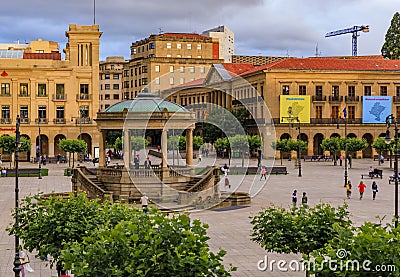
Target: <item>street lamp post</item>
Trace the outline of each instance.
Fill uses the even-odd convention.
[[[16,129],[15,134],[16,132],[15,149],[15,225],[17,229],[18,227],[19,219],[18,215],[19,199],[19,189],[18,178],[19,173],[18,169],[19,159],[20,134],[19,128],[20,126],[20,118],[18,114],[17,116]],[[15,256],[13,266],[14,264],[13,272],[14,270],[15,276],[16,277],[20,277],[21,265],[19,254],[19,239],[18,235],[15,235]]]
[[[345,187],[348,181],[348,155],[347,138],[347,115],[345,115],[344,118],[344,127],[345,145],[345,155],[344,172],[344,185]]]
[[[41,161],[42,163],[41,158],[42,155],[41,150],[42,147],[41,142],[41,136],[40,123],[40,119],[42,118],[38,117],[38,143],[39,147],[38,152],[38,171],[39,169],[38,175],[38,179],[42,179],[41,172]]]
[[[83,114],[83,110],[80,110],[79,119],[80,125],[80,129],[79,140],[82,140],[82,124]],[[79,159],[81,163],[82,161],[82,153],[79,153]]]
[[[398,155],[398,142],[399,138],[398,135],[399,131],[396,117],[392,114],[390,114],[390,115],[386,117],[386,123],[387,129],[386,133],[385,140],[389,144],[391,140],[389,127],[390,128],[391,124],[394,124],[394,129],[395,133],[394,142],[395,143],[394,148],[395,161],[394,164],[394,170],[395,192],[395,204],[394,202],[395,210],[395,228],[399,227],[398,226],[398,185],[399,179],[398,172],[399,174]]]

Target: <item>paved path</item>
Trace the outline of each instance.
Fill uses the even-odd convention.
[[[252,204],[248,207],[224,211],[214,211],[210,210],[190,213],[192,218],[198,218],[209,225],[208,234],[211,239],[209,241],[211,248],[214,252],[221,248],[227,250],[224,262],[238,267],[238,271],[232,275],[237,276],[304,276],[303,272],[283,272],[276,270],[261,271],[257,269],[257,262],[264,258],[265,253],[261,247],[250,240],[250,234],[251,226],[249,217],[272,203],[285,207],[289,207],[291,203],[291,193],[296,188],[300,196],[304,190],[308,194],[310,206],[323,201],[336,205],[340,205],[347,201],[354,222],[361,225],[365,220],[379,222],[374,216],[387,217],[383,220],[388,223],[394,212],[394,184],[388,185],[388,177],[392,172],[387,161],[381,168],[384,170],[383,179],[376,179],[379,189],[376,201],[372,200],[371,179],[364,180],[367,186],[364,199],[360,201],[357,196],[357,187],[361,174],[367,172],[370,165],[377,166],[377,162],[369,160],[353,160],[353,168],[349,170],[349,178],[353,184],[353,199],[345,200],[344,177],[344,168],[339,166],[333,166],[333,162],[312,162],[308,161],[302,163],[302,177],[298,177],[298,170],[294,166],[294,162],[284,161],[284,166],[288,167],[289,175],[270,175],[267,182],[259,181],[259,176],[228,176],[233,189],[237,187],[238,191],[250,191],[254,193],[259,190],[252,200]],[[10,236],[4,231],[11,221],[10,213],[14,205],[14,178],[0,178],[0,186],[1,190],[0,199],[0,277],[13,276],[12,267],[14,251],[14,238]],[[63,165],[48,164],[50,176],[40,179],[34,178],[19,178],[21,197],[30,193],[71,190],[70,177],[63,177]],[[56,275],[55,271],[50,271],[45,264],[31,255],[31,266],[35,269],[35,273],[28,273],[26,277],[47,276]],[[299,260],[299,255],[286,255],[268,254],[268,260]],[[211,158],[203,158],[202,165],[210,164],[215,161]],[[35,165],[22,163],[19,167],[33,166]],[[235,160],[231,163],[240,165],[240,160]],[[217,164],[223,165],[224,161],[216,160]],[[254,165],[256,161],[252,160],[250,164]],[[280,165],[280,161],[276,161],[276,165]]]

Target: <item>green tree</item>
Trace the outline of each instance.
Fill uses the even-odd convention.
[[[385,36],[385,41],[381,49],[382,56],[389,59],[400,59],[400,48],[399,50],[400,44],[400,16],[399,12],[396,12],[393,17],[391,21],[391,24]]]
[[[118,139],[117,137],[114,143],[114,147],[116,151],[122,151],[123,147],[123,139],[122,137],[118,137]]]
[[[365,149],[368,147],[368,143],[366,139],[364,138],[361,139],[357,138],[341,138],[340,141],[342,150],[346,150],[346,143],[347,145],[347,152],[350,153],[354,153]]]
[[[391,145],[386,143],[384,138],[383,137],[379,137],[372,143],[371,147],[375,149],[375,151],[379,153],[380,156],[384,151],[391,151]],[[378,165],[380,165],[380,160],[378,157]]]
[[[189,218],[185,215],[177,215],[170,218],[155,209],[146,214],[136,209],[120,203],[111,204],[108,200],[100,204],[97,200],[88,200],[84,194],[75,195],[71,194],[68,198],[53,196],[47,199],[42,198],[38,195],[22,199],[20,207],[11,215],[15,218],[18,214],[18,224],[14,223],[7,229],[10,235],[18,235],[24,243],[24,247],[29,251],[38,251],[38,256],[43,257],[49,254],[55,258],[49,262],[51,268],[56,264],[57,268],[70,269],[78,276],[162,276],[167,272],[174,276],[181,276],[183,272],[190,272],[190,276],[205,276],[209,274],[217,276],[231,276],[222,264],[222,258],[226,252],[222,250],[215,254],[210,251],[207,243],[209,239],[206,235],[206,225],[197,220],[189,223]]]
[[[247,135],[247,139],[249,143],[249,147],[251,152],[256,150],[262,146],[262,141],[261,137],[257,135],[252,135],[254,136]]]
[[[16,147],[16,137],[14,136],[4,135],[0,137],[0,149],[2,149],[2,152],[12,154],[14,158]],[[21,144],[20,144],[19,148],[19,152],[25,152],[30,150],[31,145],[31,141],[28,139],[24,137],[20,137]],[[12,163],[13,157],[10,161],[10,169]]]
[[[122,137],[122,130],[109,130],[106,132],[106,136],[105,138],[107,143],[106,148],[109,148],[114,146],[117,139]]]
[[[291,150],[288,145],[288,139],[281,139],[283,140],[278,140],[271,143],[271,146],[274,150],[279,151],[280,151],[281,163],[282,166],[283,158],[283,153],[290,153]]]
[[[215,142],[214,146],[216,150],[220,153],[220,155],[224,156],[224,153],[230,153],[230,144],[228,140],[228,138],[224,137],[222,138],[218,138]]]
[[[307,143],[305,141],[297,139],[298,140],[294,140],[290,139],[287,141],[287,145],[290,150],[290,151],[294,151],[297,152],[297,156],[300,157],[298,154],[299,154],[299,150],[300,148],[300,152],[305,150],[308,149]]]
[[[336,167],[337,163],[337,152],[341,150],[341,145],[340,138],[338,137],[333,137],[331,138],[326,138],[322,140],[321,146],[324,151],[328,151],[334,155],[334,164]]]
[[[236,152],[240,153],[240,155],[242,159],[242,167],[244,167],[244,162],[245,152],[249,152],[249,142],[246,135],[236,135],[234,136],[229,138],[229,143],[231,144],[231,148],[233,153]]]
[[[328,204],[322,203],[310,208],[294,208],[288,211],[282,207],[272,206],[260,212],[255,216],[250,219],[253,226],[251,235],[251,239],[256,242],[268,252],[287,253],[300,253],[308,258],[310,253],[315,250],[321,249],[324,245],[338,234],[337,230],[332,227],[333,223],[347,229],[352,223],[349,217],[349,213],[347,209],[347,204],[336,208]]]
[[[366,222],[361,227],[344,228],[335,224],[331,227],[335,229],[336,235],[327,243],[325,247],[314,251],[311,254],[313,265],[310,269],[311,273],[318,273],[322,276],[343,276],[356,277],[363,276],[367,277],[380,276],[400,276],[400,235],[399,228],[395,229],[391,226],[384,227],[383,225]],[[337,261],[333,266],[329,266],[328,259]],[[354,261],[358,262],[359,268]],[[380,268],[382,271],[375,271]]]
[[[71,158],[71,152],[72,154],[72,167],[74,167],[75,155],[75,153],[84,153],[87,149],[87,144],[84,140],[74,139],[63,139],[59,141],[59,148],[65,152],[68,152],[69,158],[68,157],[69,163],[69,167],[71,166],[70,162]]]
[[[144,138],[141,136],[131,136],[131,147],[134,151],[134,156],[136,155],[136,151],[139,151],[146,148],[149,142]]]

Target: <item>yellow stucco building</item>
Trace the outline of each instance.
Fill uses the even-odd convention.
[[[92,154],[94,147],[98,147],[99,134],[94,120],[99,109],[99,49],[101,32],[98,25],[86,26],[80,26],[71,23],[65,34],[68,39],[64,52],[66,58],[61,60],[61,54],[58,48],[58,43],[40,40],[32,41],[28,44],[4,44],[0,45],[1,118],[0,135],[15,135],[16,116],[19,115],[21,119],[20,131],[22,136],[30,139],[32,143],[31,151],[22,155],[21,159],[29,159],[36,156],[39,151],[47,156],[52,157],[65,154],[58,147],[58,141],[63,138],[72,139],[82,138],[88,143],[88,153]],[[39,149],[39,131],[41,149]]]

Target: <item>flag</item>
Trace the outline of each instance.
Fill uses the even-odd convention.
[[[343,110],[344,119],[345,118],[347,118],[347,113],[346,106]]]

